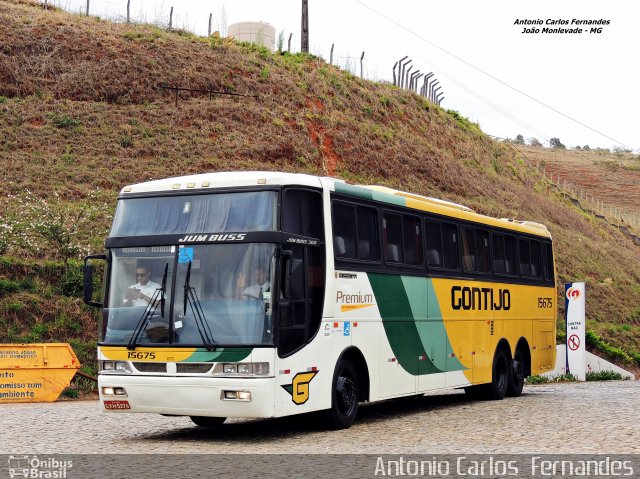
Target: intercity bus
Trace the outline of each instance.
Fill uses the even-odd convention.
[[[461,388],[473,398],[500,399],[521,394],[525,377],[550,370],[555,363],[556,295],[552,241],[548,229],[539,223],[487,217],[461,205],[378,186],[356,186],[337,179],[275,172],[232,172],[179,177],[127,186],[121,191],[105,253],[85,258],[85,302],[102,308],[98,345],[100,402],[102,410],[116,413],[141,412],[190,417],[197,426],[217,427],[228,417],[278,417],[323,410],[334,428],[347,428],[353,423],[360,402],[422,394],[428,391]],[[93,260],[106,260],[102,302],[92,299]]]

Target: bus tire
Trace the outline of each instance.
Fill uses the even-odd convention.
[[[521,351],[518,349],[512,362],[509,369],[509,380],[506,395],[512,397],[519,397],[522,393],[525,380],[525,366]]]
[[[332,403],[331,408],[328,412],[330,423],[333,429],[346,429],[350,427],[355,420],[357,414],[359,398],[359,384],[357,371],[352,362],[347,359],[340,359],[335,370],[332,385]]]
[[[509,370],[510,363],[503,349],[499,348],[494,355],[492,371],[492,382],[487,385],[487,399],[496,400],[501,400],[505,397],[509,384],[509,379],[510,375]]]
[[[201,427],[212,428],[220,427],[226,419],[226,417],[219,417],[197,416],[190,416],[190,418],[194,424]]]

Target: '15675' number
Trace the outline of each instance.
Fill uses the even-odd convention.
[[[128,354],[128,359],[155,359],[156,357],[156,353],[154,352],[147,352],[129,351]]]
[[[553,305],[552,298],[547,298],[539,297],[538,300],[538,308],[547,309],[549,309],[553,307]]]

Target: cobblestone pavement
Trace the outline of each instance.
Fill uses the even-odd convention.
[[[426,453],[431,454],[602,453],[611,454],[640,453],[640,381],[618,381],[614,382],[548,384],[526,387],[523,396],[500,401],[472,402],[460,391],[452,391],[446,394],[386,401],[362,406],[357,421],[349,430],[325,431],[315,415],[278,419],[230,420],[219,430],[206,430],[193,425],[189,419],[142,414],[106,414],[99,412],[97,401],[77,401],[46,404],[6,404],[0,406],[0,428],[4,436],[0,444],[0,454],[120,453],[278,453],[382,453],[395,454]]]

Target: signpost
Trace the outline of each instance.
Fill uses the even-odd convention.
[[[585,289],[585,282],[578,283],[569,283],[565,285],[566,310],[567,366],[566,370],[580,381],[586,381],[585,327],[585,306],[586,302]]]
[[[54,402],[68,384],[81,366],[73,350],[69,344],[61,343],[51,343],[49,344],[0,344],[0,403],[27,402]]]

